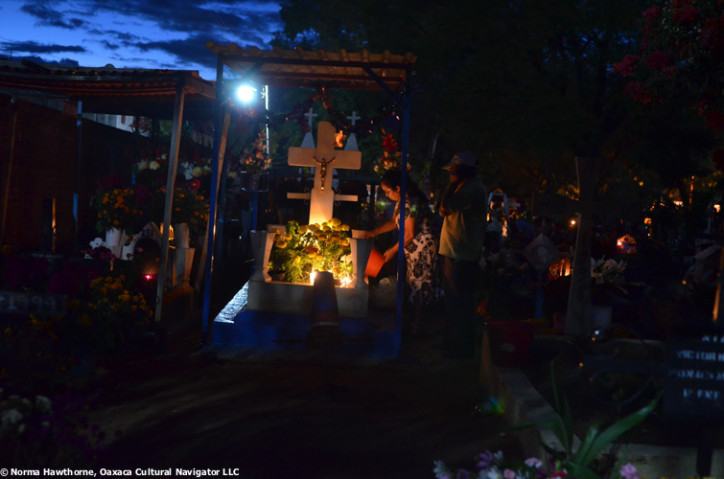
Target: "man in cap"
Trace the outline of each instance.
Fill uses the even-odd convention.
[[[478,263],[482,250],[485,232],[487,192],[485,187],[477,177],[478,159],[471,151],[464,151],[454,155],[448,165],[442,167],[450,172],[450,184],[441,199],[439,213],[444,218],[440,238],[439,254],[442,258],[442,282],[446,312],[445,327],[445,349],[444,353],[445,357],[468,358],[473,356],[475,347],[474,340],[475,334],[473,318],[475,309],[474,300],[476,281],[479,271]]]

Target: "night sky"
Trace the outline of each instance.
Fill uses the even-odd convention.
[[[202,77],[209,80],[215,79],[216,56],[204,46],[209,40],[219,44],[235,43],[243,48],[255,46],[267,50],[273,33],[282,29],[278,4],[271,1],[197,0],[38,0],[1,0],[0,5],[0,58],[89,67],[102,67],[110,63],[118,68],[149,68],[198,70]]]

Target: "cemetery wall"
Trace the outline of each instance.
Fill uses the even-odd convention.
[[[81,156],[78,155],[79,132],[74,117],[63,112],[25,101],[17,101],[18,112],[5,232],[5,244],[11,246],[14,251],[40,251],[43,247],[43,199],[55,199],[56,234],[55,251],[65,254],[73,252],[78,246],[82,248],[96,235],[92,216],[89,210],[89,198],[94,193],[99,179],[106,174],[121,174],[130,177],[130,165],[128,159],[133,157],[133,134],[83,119],[81,131]],[[3,184],[9,157],[12,111],[10,97],[2,95],[0,99],[0,168]],[[78,212],[79,216],[78,245],[75,244],[75,225],[73,215],[73,195],[76,188],[76,172],[78,172]]]

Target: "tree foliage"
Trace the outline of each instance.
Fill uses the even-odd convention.
[[[649,5],[644,0],[561,0],[553,4],[531,0],[493,0],[486,2],[397,1],[353,3],[342,0],[285,0],[280,3],[285,29],[276,36],[276,46],[335,49],[411,52],[417,56],[412,95],[411,157],[426,160],[433,176],[455,151],[471,149],[484,159],[483,171],[488,185],[525,196],[534,192],[554,192],[575,181],[574,156],[599,156],[633,169],[641,156],[651,156],[649,146],[660,142],[659,153],[668,157],[681,154],[687,158],[666,171],[662,162],[648,161],[640,171],[655,176],[661,172],[671,184],[681,175],[689,175],[690,141],[675,149],[669,148],[680,132],[675,124],[661,143],[663,133],[652,133],[657,121],[664,123],[665,113],[653,119],[623,94],[624,82],[611,68],[639,43],[641,14]],[[702,136],[697,124],[689,122],[682,126],[697,142]]]

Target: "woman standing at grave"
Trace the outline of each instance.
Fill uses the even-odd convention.
[[[405,282],[408,305],[413,307],[412,331],[417,332],[420,326],[422,313],[438,299],[436,279],[436,272],[438,241],[432,229],[432,212],[425,197],[416,184],[406,177],[406,197],[404,203],[405,212],[404,237],[404,252]],[[364,234],[364,238],[370,239],[376,236],[399,228],[402,173],[400,169],[390,169],[381,177],[381,188],[388,198],[396,203],[392,217],[380,226]],[[396,257],[399,249],[399,242],[395,241],[383,254],[385,263]]]

